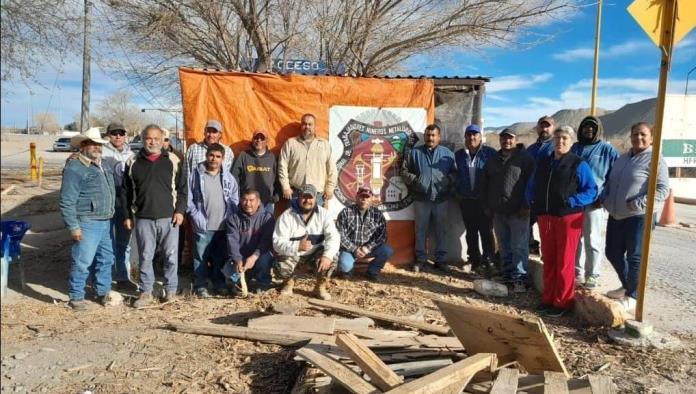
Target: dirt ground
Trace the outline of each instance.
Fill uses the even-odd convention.
[[[186,296],[172,303],[145,310],[136,310],[124,305],[104,308],[96,304],[87,312],[75,313],[66,306],[70,240],[57,213],[57,199],[60,182],[57,167],[46,171],[52,175],[40,187],[24,181],[25,173],[2,170],[2,190],[15,183],[15,188],[2,197],[2,219],[23,218],[32,221],[33,229],[25,238],[22,257],[26,265],[28,288],[19,292],[16,277],[11,275],[10,293],[1,306],[2,392],[95,393],[152,392],[195,392],[288,393],[303,365],[293,360],[295,349],[240,340],[177,333],[167,329],[167,322],[199,322],[244,325],[248,319],[263,315],[279,297],[275,291],[245,299],[198,299]],[[546,325],[553,334],[562,358],[573,378],[592,373],[611,375],[622,393],[696,393],[696,337],[676,334],[684,346],[679,351],[624,347],[611,342],[606,329],[584,328],[570,315],[559,319],[544,318]],[[492,299],[474,293],[470,275],[456,266],[450,275],[431,273],[416,274],[398,269],[386,273],[381,283],[375,284],[360,280],[332,280],[331,292],[335,301],[402,316],[422,316],[428,323],[445,324],[443,317],[430,300],[436,297],[458,303],[467,298],[501,311],[532,316],[539,295],[533,292]],[[322,315],[320,311],[308,307],[305,300],[313,281],[305,278],[299,281],[297,294],[289,302],[303,307],[298,313],[304,315]]]

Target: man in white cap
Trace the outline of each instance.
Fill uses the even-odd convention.
[[[98,128],[90,128],[83,134],[71,138],[71,145],[80,150],[77,160],[69,160],[64,168],[59,203],[61,214],[74,242],[71,249],[71,265],[69,277],[69,306],[78,311],[86,310],[88,305],[85,299],[85,285],[90,272],[90,266],[93,266],[97,299],[103,306],[108,300],[108,295],[111,288],[111,272],[114,259],[111,220],[114,213],[115,195],[114,179],[111,168],[102,165],[102,145],[109,141],[102,139]]]
[[[184,170],[184,175],[188,180],[188,174],[194,171],[198,164],[206,161],[206,154],[209,147],[214,144],[220,144],[224,146],[225,150],[224,159],[221,170],[226,171],[230,171],[234,158],[234,154],[230,148],[220,142],[222,138],[223,127],[220,121],[216,120],[208,120],[204,128],[204,136],[203,140],[190,146],[186,152],[186,160]]]

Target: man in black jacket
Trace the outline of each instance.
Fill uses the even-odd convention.
[[[234,162],[231,171],[239,186],[240,193],[250,189],[256,190],[260,196],[262,208],[272,214],[274,213],[275,204],[278,200],[277,173],[277,161],[275,155],[271,151],[267,149],[267,133],[262,130],[256,130],[253,135],[250,149],[241,153]]]
[[[122,194],[125,220],[124,224],[128,230],[133,228],[135,219],[135,231],[139,254],[141,295],[133,305],[137,308],[143,307],[152,302],[152,292],[155,278],[152,261],[156,250],[161,250],[165,257],[164,275],[165,279],[165,300],[171,299],[177,293],[178,281],[178,243],[179,231],[177,227],[182,224],[187,201],[187,184],[182,172],[182,161],[176,156],[163,149],[163,132],[158,125],[148,125],[141,132],[143,147],[137,155],[133,155],[127,160],[124,175],[123,186],[126,192]]]
[[[525,282],[529,251],[528,237],[529,219],[529,207],[525,198],[525,189],[528,181],[534,169],[534,160],[527,152],[522,144],[516,145],[516,136],[514,130],[506,128],[499,135],[501,149],[485,164],[482,188],[482,199],[487,205],[486,209],[493,214],[494,231],[498,240],[503,270],[503,277],[506,282],[513,284],[513,290],[517,292],[524,292],[526,288]]]

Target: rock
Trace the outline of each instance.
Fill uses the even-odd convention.
[[[107,301],[105,306],[109,307],[122,305],[124,301],[124,299],[122,295],[118,292],[114,291],[110,291],[108,295],[108,301]]]
[[[630,320],[630,319],[625,322],[625,329],[624,327],[626,333],[637,338],[647,336],[653,333],[653,326],[646,322],[639,322],[635,320]]]
[[[271,308],[270,308],[273,312],[285,315],[293,315],[301,308],[298,306],[280,302],[275,302],[271,304]]]
[[[22,352],[21,352],[14,355],[13,358],[17,360],[21,360],[25,359],[28,355],[28,353]]]
[[[508,296],[508,290],[507,286],[501,284],[496,282],[484,279],[474,280],[474,290],[478,293],[487,296],[504,297]]]
[[[584,290],[580,290],[576,292],[575,301],[575,314],[581,321],[590,326],[605,326],[617,328],[622,326],[626,320],[631,317],[620,305],[604,295]]]
[[[609,337],[615,342],[621,345],[635,347],[653,347],[662,350],[678,350],[683,348],[683,344],[675,337],[668,334],[664,334],[654,331],[650,334],[646,336],[638,338],[628,334],[623,330],[610,330],[608,333]]]

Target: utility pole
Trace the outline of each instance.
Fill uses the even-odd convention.
[[[602,0],[598,0],[597,8],[595,34],[595,43],[594,54],[593,73],[591,99],[590,115],[595,117],[596,113],[596,102],[598,81],[599,63],[600,39],[601,24],[602,6]]]
[[[84,0],[84,31],[83,54],[83,71],[82,92],[81,109],[80,132],[84,132],[89,127],[90,88],[91,74],[91,47],[90,38],[91,22],[90,11],[91,5],[90,0]]]

